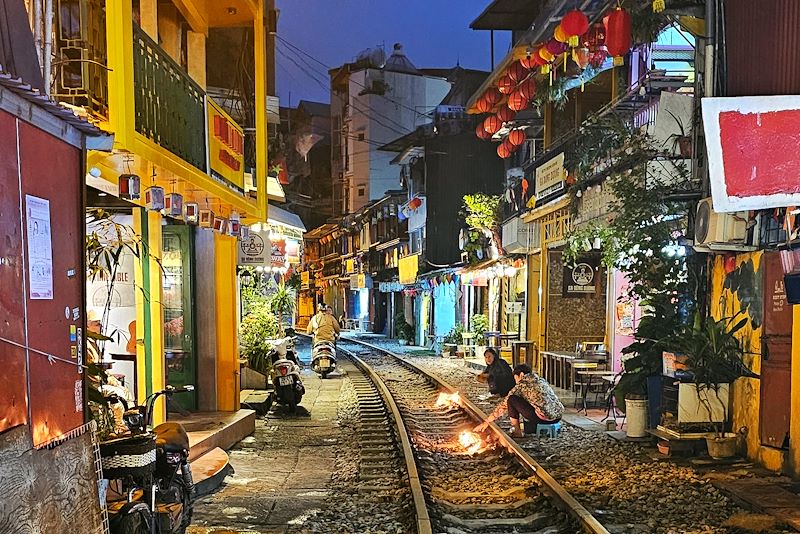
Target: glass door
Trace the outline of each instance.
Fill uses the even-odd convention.
[[[191,384],[196,386],[196,375],[197,359],[194,350],[194,333],[192,270],[193,247],[191,227],[183,225],[168,225],[163,227],[163,255],[162,259],[163,277],[164,346],[166,366],[166,384],[178,387]],[[197,406],[196,391],[175,394],[174,399],[183,409],[194,410]]]

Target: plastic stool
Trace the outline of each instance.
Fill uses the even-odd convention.
[[[557,437],[561,427],[560,422],[549,424],[538,424],[536,428],[536,433],[537,437],[544,435],[553,438]]]

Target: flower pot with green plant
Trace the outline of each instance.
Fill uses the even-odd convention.
[[[451,357],[455,356],[458,346],[462,341],[462,335],[465,330],[463,324],[459,323],[454,326],[454,328],[444,337],[443,342],[444,350],[448,352]]]
[[[671,349],[684,354],[699,408],[705,412],[707,422],[714,430],[706,439],[710,455],[718,459],[735,455],[738,435],[724,432],[729,425],[729,399],[730,385],[737,379],[744,376],[756,376],[748,368],[744,361],[745,352],[740,338],[736,335],[747,323],[749,319],[735,317],[718,319],[706,318],[704,322],[698,314],[695,318],[694,324],[681,327],[670,340]]]
[[[482,314],[475,314],[470,319],[470,329],[474,335],[475,349],[475,353],[476,357],[482,357],[486,348],[486,341],[485,334],[489,327],[489,322],[487,317]]]
[[[271,362],[268,356],[271,346],[269,340],[275,338],[279,332],[279,321],[266,301],[252,303],[249,314],[243,317],[239,330],[240,348],[240,355],[248,361],[248,367],[264,375],[268,375],[271,369]]]
[[[282,282],[281,282],[269,298],[270,310],[277,316],[279,328],[279,335],[284,334],[284,316],[288,316],[291,322],[291,317],[295,310],[296,296],[295,291]]]
[[[415,332],[414,327],[407,322],[405,318],[405,314],[402,310],[395,314],[395,330],[398,341],[401,345],[407,345],[413,342]]]

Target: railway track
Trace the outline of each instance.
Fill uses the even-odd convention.
[[[358,395],[362,421],[360,479],[365,490],[397,487],[399,471],[413,496],[415,530],[420,534],[435,533],[462,534],[477,532],[550,534],[582,531],[597,534],[607,534],[607,530],[540,466],[497,426],[491,423],[491,438],[476,441],[470,430],[487,416],[466,399],[453,400],[454,389],[435,376],[429,375],[409,362],[380,348],[355,340],[339,340],[339,351],[363,372],[348,372]],[[346,372],[351,363],[342,360]]]

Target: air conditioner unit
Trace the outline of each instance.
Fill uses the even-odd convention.
[[[747,229],[747,212],[721,213],[713,211],[712,199],[708,197],[701,200],[698,205],[695,224],[695,247],[705,248],[711,250],[738,250],[745,244]]]
[[[526,253],[535,247],[533,225],[522,221],[520,217],[515,217],[502,225],[502,241],[503,247],[507,253]]]

